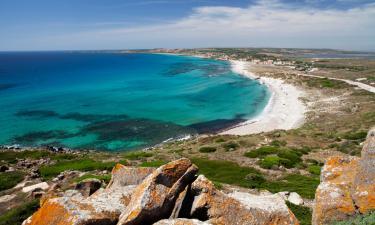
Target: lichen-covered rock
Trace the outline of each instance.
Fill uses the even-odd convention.
[[[153,171],[153,169],[147,168],[137,168],[127,167],[119,164],[114,167],[112,174],[112,180],[106,189],[100,189],[88,197],[85,197],[77,191],[68,191],[61,197],[57,197],[44,200],[41,208],[22,224],[26,225],[78,225],[101,224],[116,224],[120,215],[125,209],[129,202],[134,190],[139,183]]]
[[[158,168],[139,185],[134,192],[128,206],[120,217],[118,224],[123,225],[148,224],[156,222],[161,219],[168,218],[171,214],[176,200],[180,194],[195,178],[195,175],[198,170],[196,166],[192,164],[190,160],[185,158],[183,158],[169,163]]]
[[[366,213],[370,210],[375,209],[375,131],[373,128],[369,133],[363,148],[361,158],[357,157],[332,157],[328,159],[322,170],[321,177],[321,182],[317,189],[315,196],[315,205],[313,211],[313,217],[312,221],[313,225],[319,225],[328,223],[335,221],[345,220],[354,215],[360,213]]]
[[[209,223],[197,220],[198,219],[189,219],[183,218],[180,218],[176,219],[167,219],[161,220],[153,224],[154,225],[211,225],[211,223]]]
[[[353,198],[355,203],[359,210],[362,214],[366,213],[371,210],[375,209],[375,126],[368,134],[361,153],[361,158],[359,162],[359,166],[357,174],[355,178],[352,193],[353,191]]]
[[[191,203],[184,207],[181,212],[189,215],[181,215],[183,216],[192,217],[200,220],[209,222],[213,224],[231,224],[264,225],[283,224],[287,225],[292,224],[299,224],[293,213],[289,210],[284,201],[278,194],[270,195],[259,195],[259,196],[241,192],[237,192],[227,195],[216,189],[212,183],[201,174],[191,185],[191,191],[190,195]]]

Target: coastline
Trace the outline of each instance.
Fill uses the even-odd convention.
[[[250,65],[248,62],[240,61],[236,61],[230,61],[233,71],[251,79],[258,79],[262,84],[266,85],[271,93],[271,98],[261,114],[247,121],[237,125],[222,132],[219,134],[242,135],[248,135],[280,129],[286,130],[296,128],[302,125],[305,119],[306,107],[300,98],[304,96],[304,92],[293,85],[285,83],[284,80],[266,77],[259,77],[247,70]]]

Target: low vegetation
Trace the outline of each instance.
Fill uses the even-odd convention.
[[[199,168],[199,173],[205,175],[209,179],[215,182],[230,184],[242,186],[247,187],[257,186],[256,181],[245,179],[250,174],[255,174],[261,176],[260,172],[253,168],[247,167],[242,167],[235,163],[228,161],[215,160],[211,160],[200,158],[193,158],[192,160],[194,164],[196,164]]]
[[[320,182],[319,177],[320,176],[306,176],[295,174],[290,174],[292,175],[287,175],[284,177],[280,179],[273,181],[269,181],[261,183],[258,187],[260,189],[265,189],[270,191],[274,193],[284,191],[296,192],[302,196],[302,197],[310,199],[314,199],[316,189]]]
[[[305,148],[299,149],[293,149],[285,147],[279,147],[281,143],[273,143],[278,146],[264,146],[254,150],[245,153],[245,156],[252,158],[259,158],[261,159],[259,163],[261,167],[267,169],[271,169],[275,168],[276,169],[280,166],[287,168],[292,168],[298,166],[302,162],[301,155],[308,153],[309,150]]]
[[[2,160],[9,163],[16,163],[17,161],[17,159],[27,159],[25,158],[34,159],[38,159],[45,158],[51,156],[51,153],[47,151],[31,150],[28,150],[24,151],[1,151],[0,154],[0,160]]]
[[[61,161],[60,161],[52,165],[44,166],[43,165],[40,169],[40,175],[45,179],[50,179],[56,176],[62,172],[64,171],[71,170],[87,171],[102,170],[111,170],[115,164],[115,162],[105,162],[95,161],[91,159],[79,159],[81,160]]]
[[[375,224],[375,212],[373,212],[366,215],[360,215],[355,217],[355,218],[347,220],[347,221],[336,222],[331,224],[332,225],[371,225]]]
[[[240,147],[241,146],[237,143],[233,141],[229,141],[229,142],[222,144],[222,146],[225,150],[226,151],[233,151]]]
[[[0,215],[0,225],[19,225],[31,215],[39,208],[39,201],[40,200],[36,199],[34,200],[11,210],[2,215]]]
[[[312,216],[312,212],[310,208],[303,206],[299,206],[294,204],[287,201],[286,203],[289,208],[297,218],[299,220],[300,224],[301,225],[311,225]]]
[[[153,161],[146,161],[141,163],[140,166],[143,167],[159,167],[167,163],[167,161],[161,160],[155,160]]]
[[[200,148],[199,151],[199,152],[204,153],[208,153],[215,152],[217,150],[216,147],[208,146],[204,146]]]
[[[0,191],[5,190],[6,190],[13,187],[23,180],[25,175],[23,172],[17,171],[12,171],[10,172],[4,172],[0,173]]]
[[[151,152],[139,151],[135,151],[137,152],[131,152],[123,154],[123,157],[130,160],[140,160],[146,158],[152,157],[154,154]]]

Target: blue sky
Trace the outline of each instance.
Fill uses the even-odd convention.
[[[115,0],[0,0],[0,50],[56,50],[79,49],[121,49],[166,47],[171,48],[188,47],[280,47],[331,48],[357,50],[375,50],[375,0],[253,0]]]

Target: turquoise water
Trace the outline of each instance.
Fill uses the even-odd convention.
[[[266,87],[256,81],[245,78],[232,72],[227,62],[192,57],[155,54],[132,54],[77,52],[2,52],[0,58],[0,144],[19,144],[28,146],[47,145],[61,146],[79,149],[118,150],[127,150],[151,146],[171,138],[179,138],[200,133],[213,133],[255,116],[263,110],[269,99],[269,93]]]

